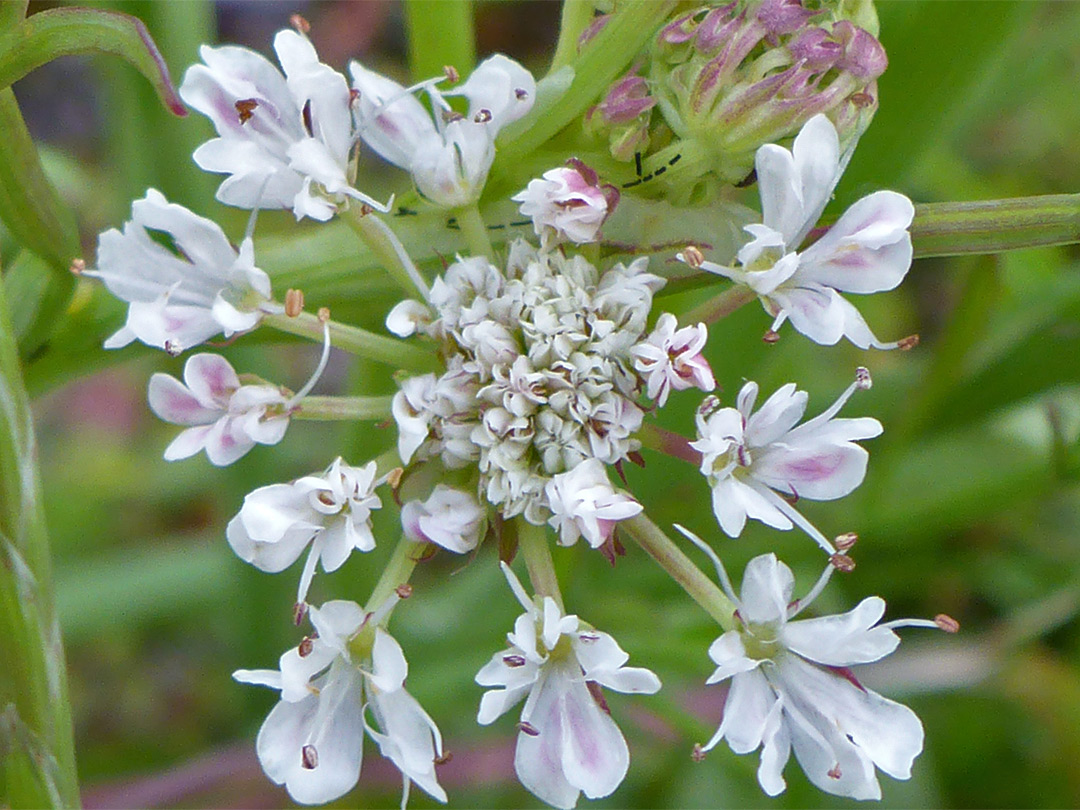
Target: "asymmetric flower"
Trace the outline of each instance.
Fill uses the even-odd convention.
[[[344,76],[321,62],[307,37],[286,29],[275,36],[274,47],[285,76],[263,56],[246,48],[234,46],[202,46],[199,53],[206,64],[189,67],[179,91],[184,101],[212,120],[219,137],[198,147],[193,160],[205,171],[229,174],[215,195],[220,202],[244,208],[283,208],[293,210],[298,220],[306,216],[323,221],[331,219],[348,196],[385,212],[386,207],[353,188],[348,180],[350,152],[355,142],[349,86]]]
[[[704,323],[679,328],[675,316],[664,312],[658,320],[652,334],[631,349],[635,368],[647,381],[646,394],[660,406],[664,405],[671,390],[684,390],[693,386],[710,393],[715,387],[715,380],[710,367],[702,354],[707,338],[707,329]]]
[[[707,684],[732,679],[719,728],[702,750],[708,751],[725,738],[733,751],[741,755],[762,747],[758,778],[763,790],[773,797],[786,789],[782,771],[792,751],[810,781],[825,792],[857,799],[881,799],[875,766],[896,779],[909,779],[913,760],[922,750],[924,733],[921,723],[913,711],[862,686],[848,667],[879,660],[894,651],[900,642],[892,628],[902,626],[938,627],[934,622],[913,619],[877,625],[884,613],[885,601],[871,596],[847,613],[800,621],[790,621],[821,590],[832,570],[831,564],[807,599],[792,601],[793,575],[772,553],[752,558],[744,574],[740,599],[729,593],[738,610],[738,628],[724,633],[711,646],[708,653],[717,667]],[[730,591],[726,575],[721,574],[722,584]]]
[[[291,565],[311,541],[311,547],[299,584],[297,603],[304,602],[318,561],[326,572],[337,570],[355,549],[366,552],[376,547],[371,525],[371,512],[383,505],[374,491],[377,484],[375,461],[363,467],[348,466],[339,456],[322,475],[306,476],[288,484],[276,484],[259,488],[248,494],[240,511],[227,526],[228,543],[241,558],[266,572],[277,573]]]
[[[410,90],[354,61],[350,66],[354,87],[359,94],[357,114],[360,137],[384,159],[410,172],[419,192],[437,206],[452,208],[470,204],[480,196],[495,154],[494,140],[503,127],[528,113],[534,102],[535,82],[531,74],[516,62],[502,55],[495,55],[483,61],[460,87],[445,93],[438,91],[435,80],[420,85],[429,93],[435,116],[411,94]],[[464,116],[452,110],[444,96],[464,96],[469,102],[469,113]]]
[[[552,598],[531,600],[505,563],[504,572],[525,612],[516,620],[514,630],[507,636],[510,648],[494,655],[475,677],[478,684],[497,688],[483,694],[477,719],[482,726],[490,723],[528,696],[521,714],[514,766],[521,783],[539,798],[557,808],[573,808],[582,792],[590,799],[610,795],[622,781],[629,766],[629,753],[625,739],[598,696],[600,685],[625,693],[656,693],[662,684],[650,670],[623,666],[629,658],[610,635],[592,629],[575,615],[563,615]]]
[[[477,548],[484,526],[485,512],[472,494],[437,483],[431,496],[424,503],[417,500],[406,503],[401,509],[401,521],[406,535],[417,541],[431,542],[456,553],[465,553]]]
[[[796,427],[806,410],[808,395],[791,383],[782,386],[754,413],[758,384],[749,381],[739,392],[736,408],[716,408],[717,399],[708,397],[697,412],[698,439],[690,445],[702,454],[701,471],[710,482],[714,514],[723,530],[731,537],[739,536],[748,517],[785,531],[797,524],[831,554],[835,551],[831,543],[781,496],[830,501],[845,496],[860,485],[865,475],[869,453],[854,441],[876,437],[883,430],[876,418],[834,418],[856,389],[869,389],[871,382],[867,369],[859,368],[855,380],[828,410]]]
[[[526,188],[510,199],[520,203],[520,212],[533,220],[534,231],[541,240],[541,245],[544,250],[566,240],[580,245],[597,241],[602,224],[614,210],[619,198],[619,191],[611,184],[600,184],[597,173],[579,160],[573,159],[568,166],[549,170],[539,179],[530,180]]]
[[[237,253],[219,225],[176,204],[170,204],[160,192],[148,188],[146,197],[132,204],[132,219],[126,222],[122,232],[112,228],[99,236],[97,270],[85,271],[84,275],[101,279],[112,294],[130,303],[126,325],[106,340],[105,348],[120,348],[136,340],[178,354],[222,332],[225,336],[255,328],[272,293],[268,276],[254,265],[253,241],[245,237]],[[172,250],[152,237],[151,232],[165,233],[173,244]]]
[[[568,472],[554,476],[545,486],[545,494],[553,516],[547,522],[560,532],[560,545],[572,546],[582,534],[593,548],[597,548],[610,538],[617,522],[641,513],[643,506],[630,497],[613,490],[603,464],[594,457],[582,462]]]
[[[837,130],[823,114],[810,119],[796,137],[792,152],[772,143],[759,148],[756,155],[756,171],[761,197],[764,223],[745,226],[754,239],[739,250],[737,268],[705,261],[699,267],[746,285],[757,294],[767,312],[775,318],[771,328],[774,333],[788,318],[797,330],[819,344],[833,345],[843,336],[860,348],[892,349],[901,343],[883,343],[875,337],[857,310],[839,292],[870,293],[894,289],[906,275],[912,260],[912,244],[908,229],[915,213],[910,199],[893,191],[878,191],[854,203],[822,237],[800,253],[796,251],[816,223],[842,174]],[[686,253],[678,257],[687,262]]]
[[[361,769],[364,730],[376,741],[382,754],[393,761],[403,775],[406,797],[410,779],[439,801],[446,802],[446,795],[435,777],[435,760],[442,756],[441,737],[433,721],[403,686],[409,668],[399,644],[354,602],[336,600],[308,611],[315,633],[281,656],[278,670],[238,670],[232,675],[237,681],[280,689],[281,697],[261,727],[256,742],[258,759],[268,777],[277,784],[284,784],[293,800],[306,804],[322,804],[341,797],[356,785]],[[368,724],[364,714],[370,709],[376,728]]]
[[[171,461],[187,458],[204,449],[212,465],[223,466],[233,463],[258,444],[271,445],[281,442],[289,423],[289,401],[278,386],[270,385],[242,385],[233,367],[221,356],[202,352],[189,358],[184,367],[184,383],[169,375],[159,372],[151,376],[148,393],[149,405],[158,417],[170,423],[187,426],[165,450],[164,459]]]

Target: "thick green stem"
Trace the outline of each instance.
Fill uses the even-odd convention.
[[[727,631],[735,628],[734,615],[736,608],[715,583],[703,573],[697,567],[660,528],[643,514],[621,521],[619,526],[627,531],[641,547],[661,565],[668,573],[688,594],[695,601]]]
[[[375,612],[381,607],[396,589],[408,582],[421,554],[424,550],[423,544],[417,543],[403,536],[400,540],[374,588],[365,608],[365,612]]]
[[[756,294],[749,288],[743,285],[736,285],[725,290],[692,309],[680,317],[680,323],[687,324],[701,323],[710,324],[717,322],[756,298]]]
[[[307,396],[300,400],[292,415],[292,419],[320,421],[351,420],[381,420],[391,417],[392,396]]]
[[[408,60],[413,81],[418,82],[440,75],[443,71],[444,66],[453,66],[463,77],[467,77],[475,64],[475,39],[473,19],[473,5],[471,0],[454,0],[450,2],[434,2],[430,0],[408,0],[404,5],[406,26],[408,38]]]
[[[648,421],[643,423],[639,431],[635,434],[646,448],[680,459],[696,467],[700,466],[702,457],[700,452],[690,446],[690,440],[680,434],[668,430],[658,425],[654,422]]]
[[[553,73],[563,66],[571,63],[577,54],[578,43],[582,34],[592,21],[594,16],[594,0],[564,0],[561,15],[559,36],[549,73]]]
[[[0,637],[4,638],[5,652],[0,669],[0,804],[9,807],[78,807],[79,800],[71,716],[60,630],[56,613],[48,542],[38,476],[35,440],[28,397],[22,383],[13,327],[0,281]]]
[[[480,214],[477,205],[473,205],[461,208],[455,210],[454,214],[468,245],[471,255],[487,257],[490,262],[494,257],[494,253],[485,223]]]
[[[400,242],[389,227],[374,213],[362,206],[354,205],[342,217],[371,251],[375,257],[407,294],[417,295],[426,302],[428,291],[427,285]]]
[[[968,254],[986,254],[1018,249],[1080,243],[1080,193],[982,201],[917,204],[911,231],[916,258]]]
[[[547,596],[553,599],[561,610],[565,610],[559,588],[547,535],[546,527],[533,525],[520,517],[517,522],[519,547],[524,557],[535,595],[542,597]]]
[[[432,352],[425,351],[423,347],[330,320],[329,324],[331,345],[359,357],[376,361],[392,367],[413,371],[432,371],[438,367],[438,360]],[[323,323],[314,313],[302,312],[293,318],[283,314],[269,314],[264,317],[262,323],[282,331],[307,338],[313,341],[323,342]]]

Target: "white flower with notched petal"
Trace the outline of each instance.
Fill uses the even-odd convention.
[[[485,512],[473,494],[437,483],[431,496],[424,503],[417,500],[407,502],[401,509],[401,522],[406,535],[417,542],[431,542],[456,553],[466,553],[476,548],[485,525]]]
[[[542,248],[547,249],[560,242],[569,241],[579,245],[594,242],[599,238],[601,226],[614,210],[619,200],[619,192],[613,185],[600,183],[596,172],[577,159],[571,159],[570,165],[546,171],[540,179],[531,180],[525,189],[510,199],[520,203],[520,212],[533,220],[534,231],[541,239]]]
[[[276,484],[259,488],[247,495],[240,511],[227,526],[227,540],[238,556],[262,570],[273,573],[282,571],[294,562],[310,542],[311,546],[298,588],[297,603],[304,602],[318,561],[327,573],[337,570],[355,549],[364,552],[371,551],[375,546],[371,523],[372,511],[381,507],[381,499],[373,492],[377,485],[375,461],[361,467],[348,466],[339,456],[322,475],[305,476],[289,484]]]
[[[888,349],[909,345],[906,341],[883,343],[876,338],[855,307],[840,295],[840,291],[864,294],[890,290],[898,286],[908,271],[913,255],[909,228],[915,212],[910,199],[893,191],[878,191],[854,203],[822,237],[800,253],[796,251],[820,217],[842,173],[836,127],[822,114],[809,119],[795,140],[791,152],[775,144],[762,145],[756,154],[756,172],[762,201],[763,223],[745,226],[754,239],[739,250],[737,268],[705,262],[700,267],[746,285],[758,295],[766,311],[775,318],[770,331],[776,331],[788,319],[795,329],[821,345],[834,345],[844,336],[858,347]],[[679,259],[688,261],[687,254],[680,254]]]
[[[515,61],[501,55],[495,55],[482,62],[459,88],[443,93],[438,90],[434,81],[423,84],[431,99],[435,117],[412,95],[410,90],[354,61],[350,66],[354,87],[359,93],[357,114],[360,137],[386,160],[410,172],[418,191],[435,205],[451,208],[472,204],[480,196],[495,154],[494,140],[503,127],[527,114],[534,102],[535,82],[531,74]],[[464,116],[453,111],[444,96],[464,96],[469,102],[469,113]]]
[[[628,769],[629,751],[625,740],[598,692],[601,685],[625,693],[656,693],[662,684],[650,670],[623,666],[629,658],[610,635],[593,630],[574,615],[563,615],[552,597],[531,600],[505,563],[504,572],[525,613],[516,620],[514,631],[507,636],[511,648],[496,654],[476,675],[477,684],[497,688],[483,694],[477,719],[480,724],[488,725],[527,696],[521,716],[514,766],[521,783],[540,799],[557,808],[573,808],[582,792],[590,799],[610,795],[620,784]]]
[[[715,380],[710,366],[702,354],[707,338],[707,329],[704,323],[679,329],[675,316],[665,313],[660,316],[652,333],[630,349],[635,369],[645,378],[647,385],[646,394],[663,408],[671,390],[684,390],[693,386],[710,393],[715,387]]]
[[[556,475],[545,485],[545,496],[552,514],[548,523],[560,532],[560,545],[571,546],[583,535],[593,549],[603,545],[611,536],[618,521],[638,515],[643,507],[631,497],[614,491],[610,483],[603,463],[595,458],[588,458],[566,473]]]
[[[256,743],[258,760],[269,778],[276,784],[284,784],[293,800],[306,804],[321,804],[338,799],[354,787],[360,776],[364,730],[403,774],[406,798],[411,780],[436,799],[445,803],[446,795],[435,777],[435,763],[442,755],[441,735],[431,718],[403,686],[409,668],[400,646],[378,623],[378,617],[367,614],[356,603],[337,600],[308,611],[316,633],[280,657],[280,670],[238,670],[232,675],[237,681],[280,689],[281,697],[260,729]],[[378,728],[368,725],[364,713],[369,709]]]
[[[164,421],[188,427],[165,449],[164,458],[170,461],[187,458],[204,449],[212,465],[223,466],[233,463],[258,444],[272,445],[281,441],[289,424],[290,402],[279,387],[272,385],[242,385],[234,369],[222,356],[204,353],[190,357],[184,367],[184,383],[167,374],[155,373],[150,380],[148,394],[149,404],[154,413]]]
[[[748,517],[785,531],[797,524],[831,554],[835,551],[831,543],[782,496],[832,501],[850,493],[863,482],[869,453],[854,441],[876,437],[882,432],[882,426],[875,418],[834,418],[856,389],[869,389],[871,381],[867,370],[859,367],[855,381],[827,411],[797,426],[806,409],[808,395],[791,383],[780,388],[754,413],[759,386],[752,381],[744,385],[737,398],[737,408],[716,409],[716,398],[707,398],[697,413],[698,440],[689,444],[702,454],[701,470],[711,485],[713,509],[721,528],[731,537],[739,536]]]
[[[307,37],[286,29],[275,36],[274,47],[285,75],[258,53],[239,46],[202,47],[199,52],[206,65],[193,65],[186,73],[179,91],[185,102],[211,119],[219,136],[197,148],[193,160],[205,171],[229,174],[215,195],[220,202],[244,208],[283,208],[293,210],[298,220],[306,216],[323,221],[331,219],[348,196],[385,212],[386,207],[353,188],[348,178],[350,152],[354,143],[350,88],[344,76],[321,62]]]
[[[254,265],[253,241],[245,237],[238,253],[217,224],[177,204],[170,204],[160,192],[148,188],[146,197],[132,204],[132,219],[125,223],[122,232],[112,228],[99,236],[97,270],[84,271],[84,275],[101,279],[112,294],[130,303],[126,325],[106,340],[104,348],[120,348],[136,340],[178,354],[222,332],[226,337],[256,327],[271,296],[270,278]],[[172,249],[151,237],[151,232],[166,234],[172,242]]]
[[[823,589],[834,567],[831,563],[806,599],[792,601],[793,575],[772,553],[753,558],[745,569],[740,598],[736,598],[717,558],[713,555],[722,584],[737,608],[737,628],[722,634],[708,651],[717,668],[707,681],[710,685],[731,678],[721,724],[703,750],[708,751],[725,738],[734,753],[743,754],[762,748],[758,779],[764,791],[773,797],[786,789],[782,771],[792,751],[811,782],[827,793],[858,799],[881,799],[875,766],[896,779],[909,779],[913,760],[922,750],[924,733],[920,720],[910,709],[863,687],[848,667],[880,660],[895,650],[900,641],[893,628],[904,626],[936,627],[955,632],[956,623],[942,615],[937,621],[905,620],[877,624],[885,612],[885,601],[871,596],[847,613],[800,621],[790,621]],[[676,527],[706,550],[704,543],[680,527]]]

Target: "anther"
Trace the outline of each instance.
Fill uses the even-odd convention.
[[[920,338],[918,334],[914,334],[897,341],[898,348],[902,351],[908,351],[918,346],[920,342]]]
[[[386,479],[387,482],[393,490],[397,490],[399,487],[404,474],[404,468],[400,467],[396,467],[387,474]]]
[[[959,631],[960,625],[958,621],[944,613],[935,616],[933,621],[939,628],[948,633],[955,633]]]
[[[235,102],[234,107],[237,111],[240,123],[243,124],[252,118],[254,110],[258,107],[258,103],[256,99],[253,98],[249,99],[242,99]]]
[[[492,120],[492,114],[489,110],[481,108],[476,114],[473,119],[475,123],[486,123]]]
[[[514,654],[510,654],[503,656],[503,663],[510,668],[518,668],[526,664],[526,660],[523,656]]]
[[[329,322],[331,317],[329,307],[321,307],[317,312],[317,317],[320,322],[321,323],[325,324]]]
[[[858,540],[858,534],[851,532],[847,533],[841,534],[834,539],[834,546],[841,552],[846,552],[854,546]]]
[[[849,101],[856,106],[864,108],[874,105],[874,97],[868,93],[862,92],[852,94],[849,98]]]
[[[294,604],[293,611],[293,617],[294,625],[299,626],[303,621],[307,613],[308,607],[307,602],[298,602]]]
[[[522,100],[527,99],[529,95],[528,91],[522,88],[515,88],[514,92],[517,100]]]
[[[298,655],[302,658],[304,658],[311,654],[313,650],[313,639],[309,636],[305,636],[298,646]]]
[[[699,269],[705,261],[705,256],[695,245],[688,245],[682,252],[682,260],[693,269]]]
[[[460,79],[460,74],[454,66],[450,65],[444,65],[443,70],[444,74],[450,83],[457,83]]]
[[[413,593],[413,586],[408,583],[402,583],[395,588],[395,592],[400,599],[408,599]]]
[[[700,743],[695,743],[691,751],[691,760],[696,763],[702,762],[706,757],[706,753],[703,747]]]
[[[740,444],[737,449],[737,463],[743,467],[748,467],[751,465],[752,461],[750,454],[745,445]]]
[[[587,643],[593,643],[599,640],[600,636],[596,634],[588,633],[580,633],[578,637],[580,641]]]
[[[307,770],[314,770],[318,765],[318,754],[316,749],[313,745],[307,744],[302,747],[302,767]]]
[[[294,318],[298,316],[302,311],[304,306],[304,296],[302,291],[298,289],[288,289],[285,298],[284,310],[287,317]]]
[[[861,390],[869,390],[872,386],[872,381],[869,370],[864,367],[858,367],[856,370],[855,379],[857,388]]]
[[[168,354],[172,357],[178,357],[182,352],[182,348],[178,342],[167,339],[164,343],[163,347],[167,354]]]
[[[433,761],[436,766],[440,766],[445,764],[451,761],[453,756],[452,752],[446,751],[440,756],[436,757]]]
[[[465,116],[462,114],[453,110],[442,110],[441,115],[444,122],[448,124],[451,123],[464,120]]]
[[[81,275],[86,270],[86,262],[81,258],[74,258],[71,262],[69,269],[71,273],[77,276]]]
[[[852,558],[845,554],[837,553],[830,556],[829,560],[831,565],[837,570],[844,573],[848,573],[854,570],[856,566],[855,562]]]
[[[354,88],[350,88],[350,104],[355,104],[361,97],[361,93],[358,89]]]
[[[304,17],[297,13],[295,13],[290,16],[289,22],[292,27],[302,34],[308,34],[310,30],[310,24]]]
[[[374,208],[366,203],[362,203],[360,207],[360,217],[366,216],[374,212]]]
[[[827,772],[828,777],[835,780],[839,780],[842,776],[839,764],[836,764],[832,769]]]
[[[540,731],[533,726],[532,724],[525,721],[520,721],[517,725],[518,730],[530,736],[536,737],[540,735]]]
[[[771,328],[764,333],[762,340],[767,344],[774,344],[778,342],[780,338],[780,334]]]

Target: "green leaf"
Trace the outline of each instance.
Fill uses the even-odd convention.
[[[123,13],[77,8],[50,9],[33,15],[0,36],[0,89],[8,87],[34,69],[60,56],[93,53],[105,53],[119,56],[133,65],[153,84],[163,104],[178,116],[185,116],[187,112],[170,79],[168,70],[145,26],[139,19]]]

